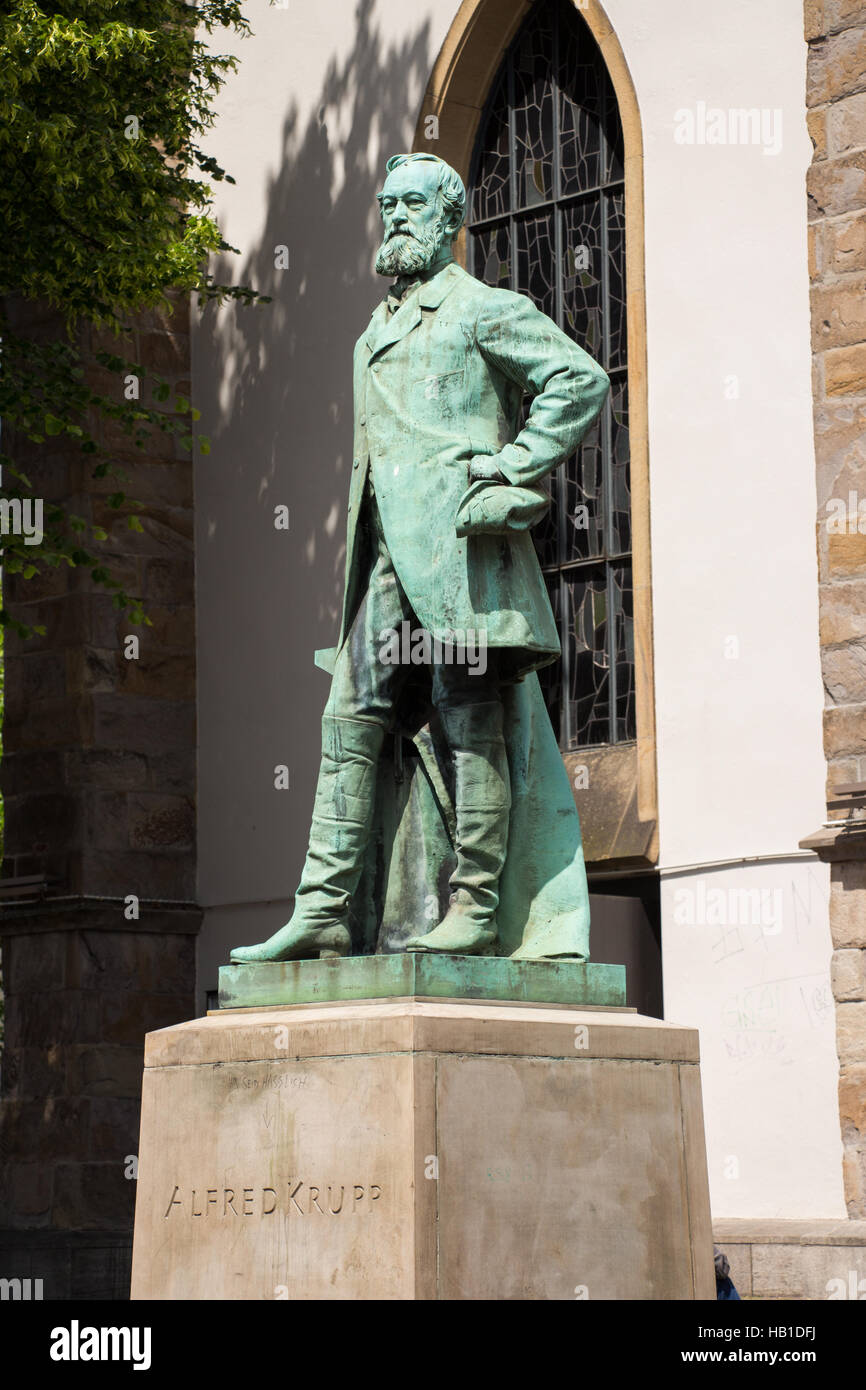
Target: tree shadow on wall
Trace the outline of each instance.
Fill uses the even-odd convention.
[[[312,711],[324,705],[328,680],[313,665],[314,649],[335,643],[344,581],[346,512],[353,447],[352,349],[387,285],[372,269],[382,231],[375,196],[383,184],[385,159],[410,145],[433,60],[428,21],[399,40],[382,35],[373,0],[359,0],[351,51],[330,63],[312,117],[303,124],[296,101],[289,98],[281,132],[279,161],[267,187],[267,210],[259,241],[214,266],[217,277],[251,285],[273,299],[269,306],[208,310],[194,340],[195,395],[212,451],[196,465],[198,671],[201,724],[201,815],[221,817],[221,836],[236,829],[248,844],[251,824],[265,836],[256,897],[294,889],[295,869],[284,866],[275,885],[277,846],[293,843],[307,817],[318,761],[318,722]],[[262,826],[263,747],[291,765],[292,798],[280,798],[271,825]],[[226,739],[239,739],[253,722],[249,753],[257,768],[243,771]],[[290,534],[274,528],[274,506],[290,507]],[[276,268],[275,247],[287,247],[289,268]],[[251,864],[245,872],[251,887],[258,870]]]
[[[233,307],[210,320],[196,388],[212,440],[212,455],[201,463],[201,473],[218,469],[220,494],[227,484],[244,510],[257,503],[262,527],[273,529],[273,506],[281,502],[292,508],[290,558],[286,568],[286,546],[279,550],[281,568],[271,576],[287,600],[298,595],[285,587],[287,580],[304,581],[305,597],[329,631],[335,628],[342,597],[346,504],[352,460],[352,351],[387,283],[372,271],[381,228],[375,197],[384,180],[384,159],[410,142],[431,66],[429,23],[402,44],[386,44],[373,22],[374,0],[362,0],[356,9],[356,39],[346,61],[330,63],[315,118],[300,132],[294,102],[284,117],[279,175],[270,181],[266,219],[259,244],[245,255],[239,272],[237,257],[216,264],[217,279],[230,276],[272,297],[272,304],[255,309]],[[275,247],[287,247],[289,269],[276,267]]]

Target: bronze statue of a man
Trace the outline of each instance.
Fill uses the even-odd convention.
[[[379,200],[384,232],[375,270],[395,280],[354,349],[355,444],[349,503],[344,607],[337,648],[316,658],[333,674],[322,724],[322,755],[308,851],[290,922],[265,943],[233,950],[232,962],[276,961],[352,953],[351,908],[367,859],[381,790],[380,761],[389,731],[406,732],[420,751],[419,814],[415,846],[392,857],[391,894],[410,913],[411,891],[395,883],[422,868],[429,877],[446,865],[447,909],[437,923],[417,916],[396,949],[464,954],[508,954],[522,958],[588,958],[588,907],[578,817],[535,673],[560,655],[559,638],[529,529],[548,503],[539,483],[573,452],[602,407],[609,385],[605,371],[523,295],[484,285],[453,260],[453,244],[464,219],[466,194],[460,177],[446,162],[425,153],[392,156]],[[526,423],[519,428],[524,395],[533,397]]]

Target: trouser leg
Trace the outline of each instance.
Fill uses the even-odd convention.
[[[380,661],[380,634],[384,628],[396,628],[411,611],[388,554],[375,506],[371,501],[367,514],[368,536],[373,551],[367,589],[347,640],[338,655],[329,697],[322,720],[322,751],[307,854],[290,922],[262,945],[234,949],[231,960],[241,963],[348,954],[351,944],[348,922],[348,908],[361,877],[373,822],[379,754],[406,671]]]
[[[497,933],[496,914],[499,898],[499,880],[506,858],[511,805],[510,774],[503,729],[503,708],[495,672],[479,686],[479,679],[467,673],[464,680],[459,675],[434,682],[434,698],[454,767],[456,834],[456,866],[450,880],[451,902],[443,921],[427,935],[413,937],[406,943],[409,950],[477,954],[494,949]]]
[[[335,717],[326,713],[322,721],[322,752],[307,855],[296,897],[296,912],[313,924],[345,918],[350,900],[358,883],[369,836],[379,757],[385,732],[384,725],[368,720]]]

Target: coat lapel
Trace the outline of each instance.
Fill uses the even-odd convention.
[[[408,303],[402,304],[394,314],[389,314],[385,305],[386,320],[373,337],[370,356],[375,356],[401,339],[420,323],[422,316],[420,302],[417,294],[413,294]]]
[[[386,300],[382,300],[373,313],[369,324],[364,334],[364,341],[371,354],[377,337],[387,325],[389,314]]]
[[[461,277],[465,277],[466,274],[455,262],[451,262],[428,281],[421,286],[418,292],[418,302],[422,308],[437,309],[446,296],[455,288]]]
[[[423,308],[436,310],[447,295],[455,286],[460,275],[464,273],[452,261],[428,281],[423,283],[395,313],[389,313],[386,301],[382,301],[373,314],[365,338],[371,357],[375,356],[403,338],[421,322]]]

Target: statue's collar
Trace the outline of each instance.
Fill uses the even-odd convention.
[[[418,301],[421,307],[433,309],[438,308],[444,298],[454,287],[461,272],[459,268],[454,261],[450,261],[428,280],[422,282],[418,290]]]
[[[372,353],[377,353],[404,337],[422,322],[422,308],[437,309],[465,273],[454,262],[450,262],[429,279],[410,291],[394,314],[389,313],[387,297],[380,302],[373,314],[364,339]]]
[[[448,262],[428,279],[411,284],[399,298],[394,295],[393,287],[389,287],[383,302],[390,305],[397,303],[400,307],[411,300],[426,308],[437,308],[445,296],[455,284],[460,272],[454,260]]]

